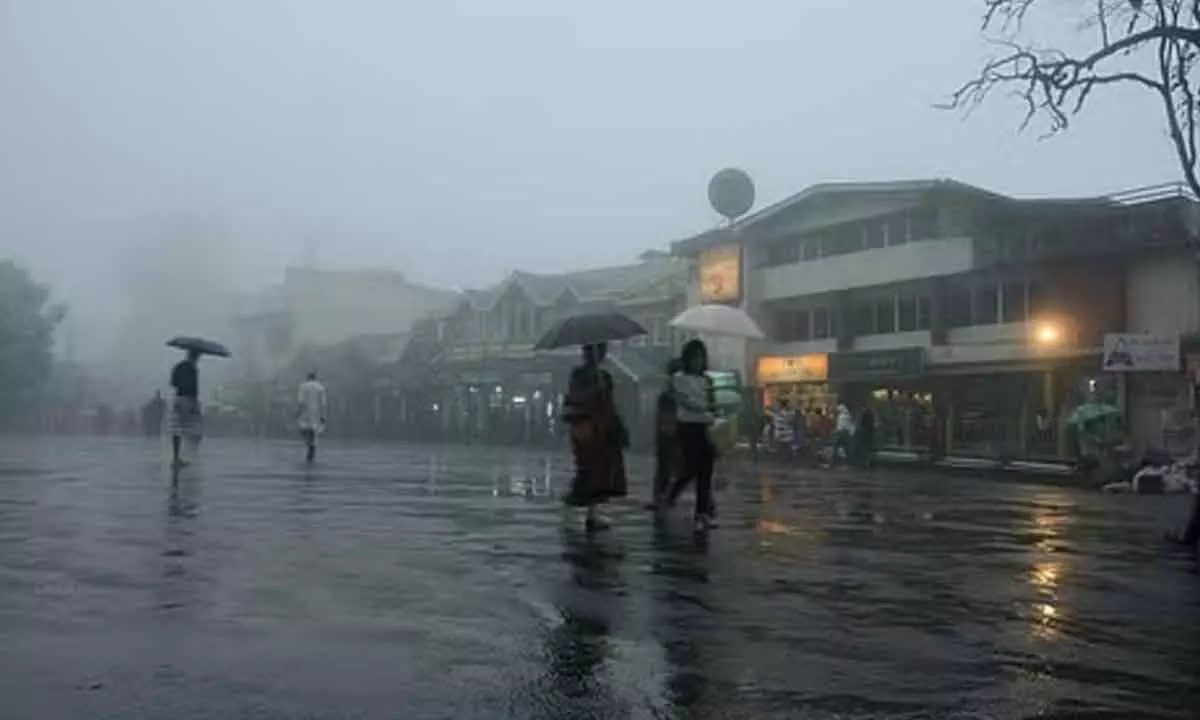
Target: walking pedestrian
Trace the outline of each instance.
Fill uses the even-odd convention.
[[[307,380],[299,386],[298,397],[297,423],[301,434],[306,446],[306,462],[310,464],[315,461],[316,443],[317,436],[324,431],[327,414],[327,399],[325,386],[317,378],[317,374],[313,372],[308,375]]]
[[[570,493],[565,499],[567,505],[587,508],[586,525],[587,530],[602,529],[608,525],[598,515],[596,506],[612,498],[623,497],[628,493],[623,454],[629,443],[628,432],[616,408],[612,375],[600,365],[606,357],[606,345],[601,343],[583,347],[583,363],[572,371],[568,391],[564,399],[564,420],[569,424],[576,471]]]
[[[158,435],[162,432],[164,419],[166,415],[166,403],[162,395],[161,390],[156,390],[152,398],[143,409],[142,417],[143,423],[143,433],[149,436],[154,436]]]
[[[715,506],[712,496],[713,471],[716,453],[709,431],[715,419],[715,415],[707,375],[707,349],[702,341],[694,339],[684,345],[681,355],[681,371],[673,376],[672,383],[677,405],[677,435],[683,456],[683,474],[676,481],[668,495],[666,507],[672,506],[687,485],[694,482],[696,496],[694,518],[696,528],[699,532],[717,526],[714,518]]]
[[[874,413],[869,405],[865,405],[861,414],[855,434],[857,445],[859,463],[862,468],[870,468],[873,464],[874,459],[876,422]]]
[[[655,452],[655,470],[652,502],[648,504],[647,509],[656,510],[665,502],[667,492],[679,466],[679,444],[677,440],[677,405],[672,386],[672,377],[681,369],[680,361],[676,358],[667,363],[666,368],[667,382],[657,398],[656,411]]]
[[[849,408],[843,403],[839,403],[837,407],[834,433],[833,454],[830,464],[836,464],[841,456],[849,462],[852,458],[851,454],[853,437],[855,432],[855,425]]]
[[[189,350],[185,358],[174,366],[171,375],[170,384],[174,391],[170,416],[169,431],[172,442],[172,464],[176,469],[185,465],[181,452],[184,438],[198,442],[201,430],[201,410],[198,398],[199,392],[198,361],[201,354],[195,350]]]

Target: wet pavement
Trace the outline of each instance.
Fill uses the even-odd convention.
[[[0,713],[5,720],[73,718],[961,718],[1193,718],[1200,703],[1200,579],[1195,558],[1164,546],[1162,530],[1187,514],[1187,500],[1099,495],[1019,483],[901,473],[785,472],[777,468],[726,469],[719,528],[705,540],[693,535],[684,510],[659,528],[635,499],[612,507],[613,530],[589,538],[558,504],[569,480],[566,458],[495,449],[364,445],[327,447],[312,470],[302,466],[298,444],[210,441],[173,484],[157,440],[97,439],[0,439]],[[632,460],[631,486],[642,492],[650,468]]]

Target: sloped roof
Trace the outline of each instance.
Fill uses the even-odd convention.
[[[482,290],[468,290],[462,294],[462,299],[477,309],[489,309],[512,287],[518,287],[537,305],[550,305],[556,302],[566,293],[572,293],[581,303],[626,297],[648,289],[669,278],[683,273],[687,270],[676,257],[654,257],[639,263],[582,270],[558,274],[541,274],[518,270],[513,272],[499,284]]]
[[[994,200],[1013,200],[1010,197],[953,179],[940,178],[875,182],[831,182],[814,184],[786,198],[742,218],[729,225],[709,230],[671,244],[672,252],[678,254],[689,254],[728,242],[728,233],[745,230],[818,197],[827,197],[831,195],[919,193],[937,190],[950,190],[974,195]]]

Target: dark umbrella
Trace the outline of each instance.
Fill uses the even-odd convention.
[[[230,351],[220,343],[196,337],[182,336],[174,338],[167,342],[167,346],[186,351],[194,351],[203,355],[210,355],[227,358],[231,356]]]
[[[572,346],[587,345],[626,339],[648,333],[639,323],[619,312],[603,312],[573,315],[557,322],[535,343],[535,349],[544,350]]]

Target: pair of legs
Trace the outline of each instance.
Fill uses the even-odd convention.
[[[316,431],[311,429],[301,430],[301,434],[306,446],[306,454],[305,458],[307,463],[313,463],[315,459],[316,445]]]
[[[698,521],[710,522],[715,511],[715,507],[712,495],[713,469],[715,461],[715,449],[709,437],[707,425],[696,423],[678,423],[676,436],[682,450],[684,470],[669,491],[665,499],[665,505],[672,506],[689,483],[694,482],[696,495],[695,514]]]
[[[674,436],[659,432],[656,437],[655,450],[655,468],[653,492],[653,498],[649,508],[655,509],[662,505],[665,501],[676,466],[677,446]]]

